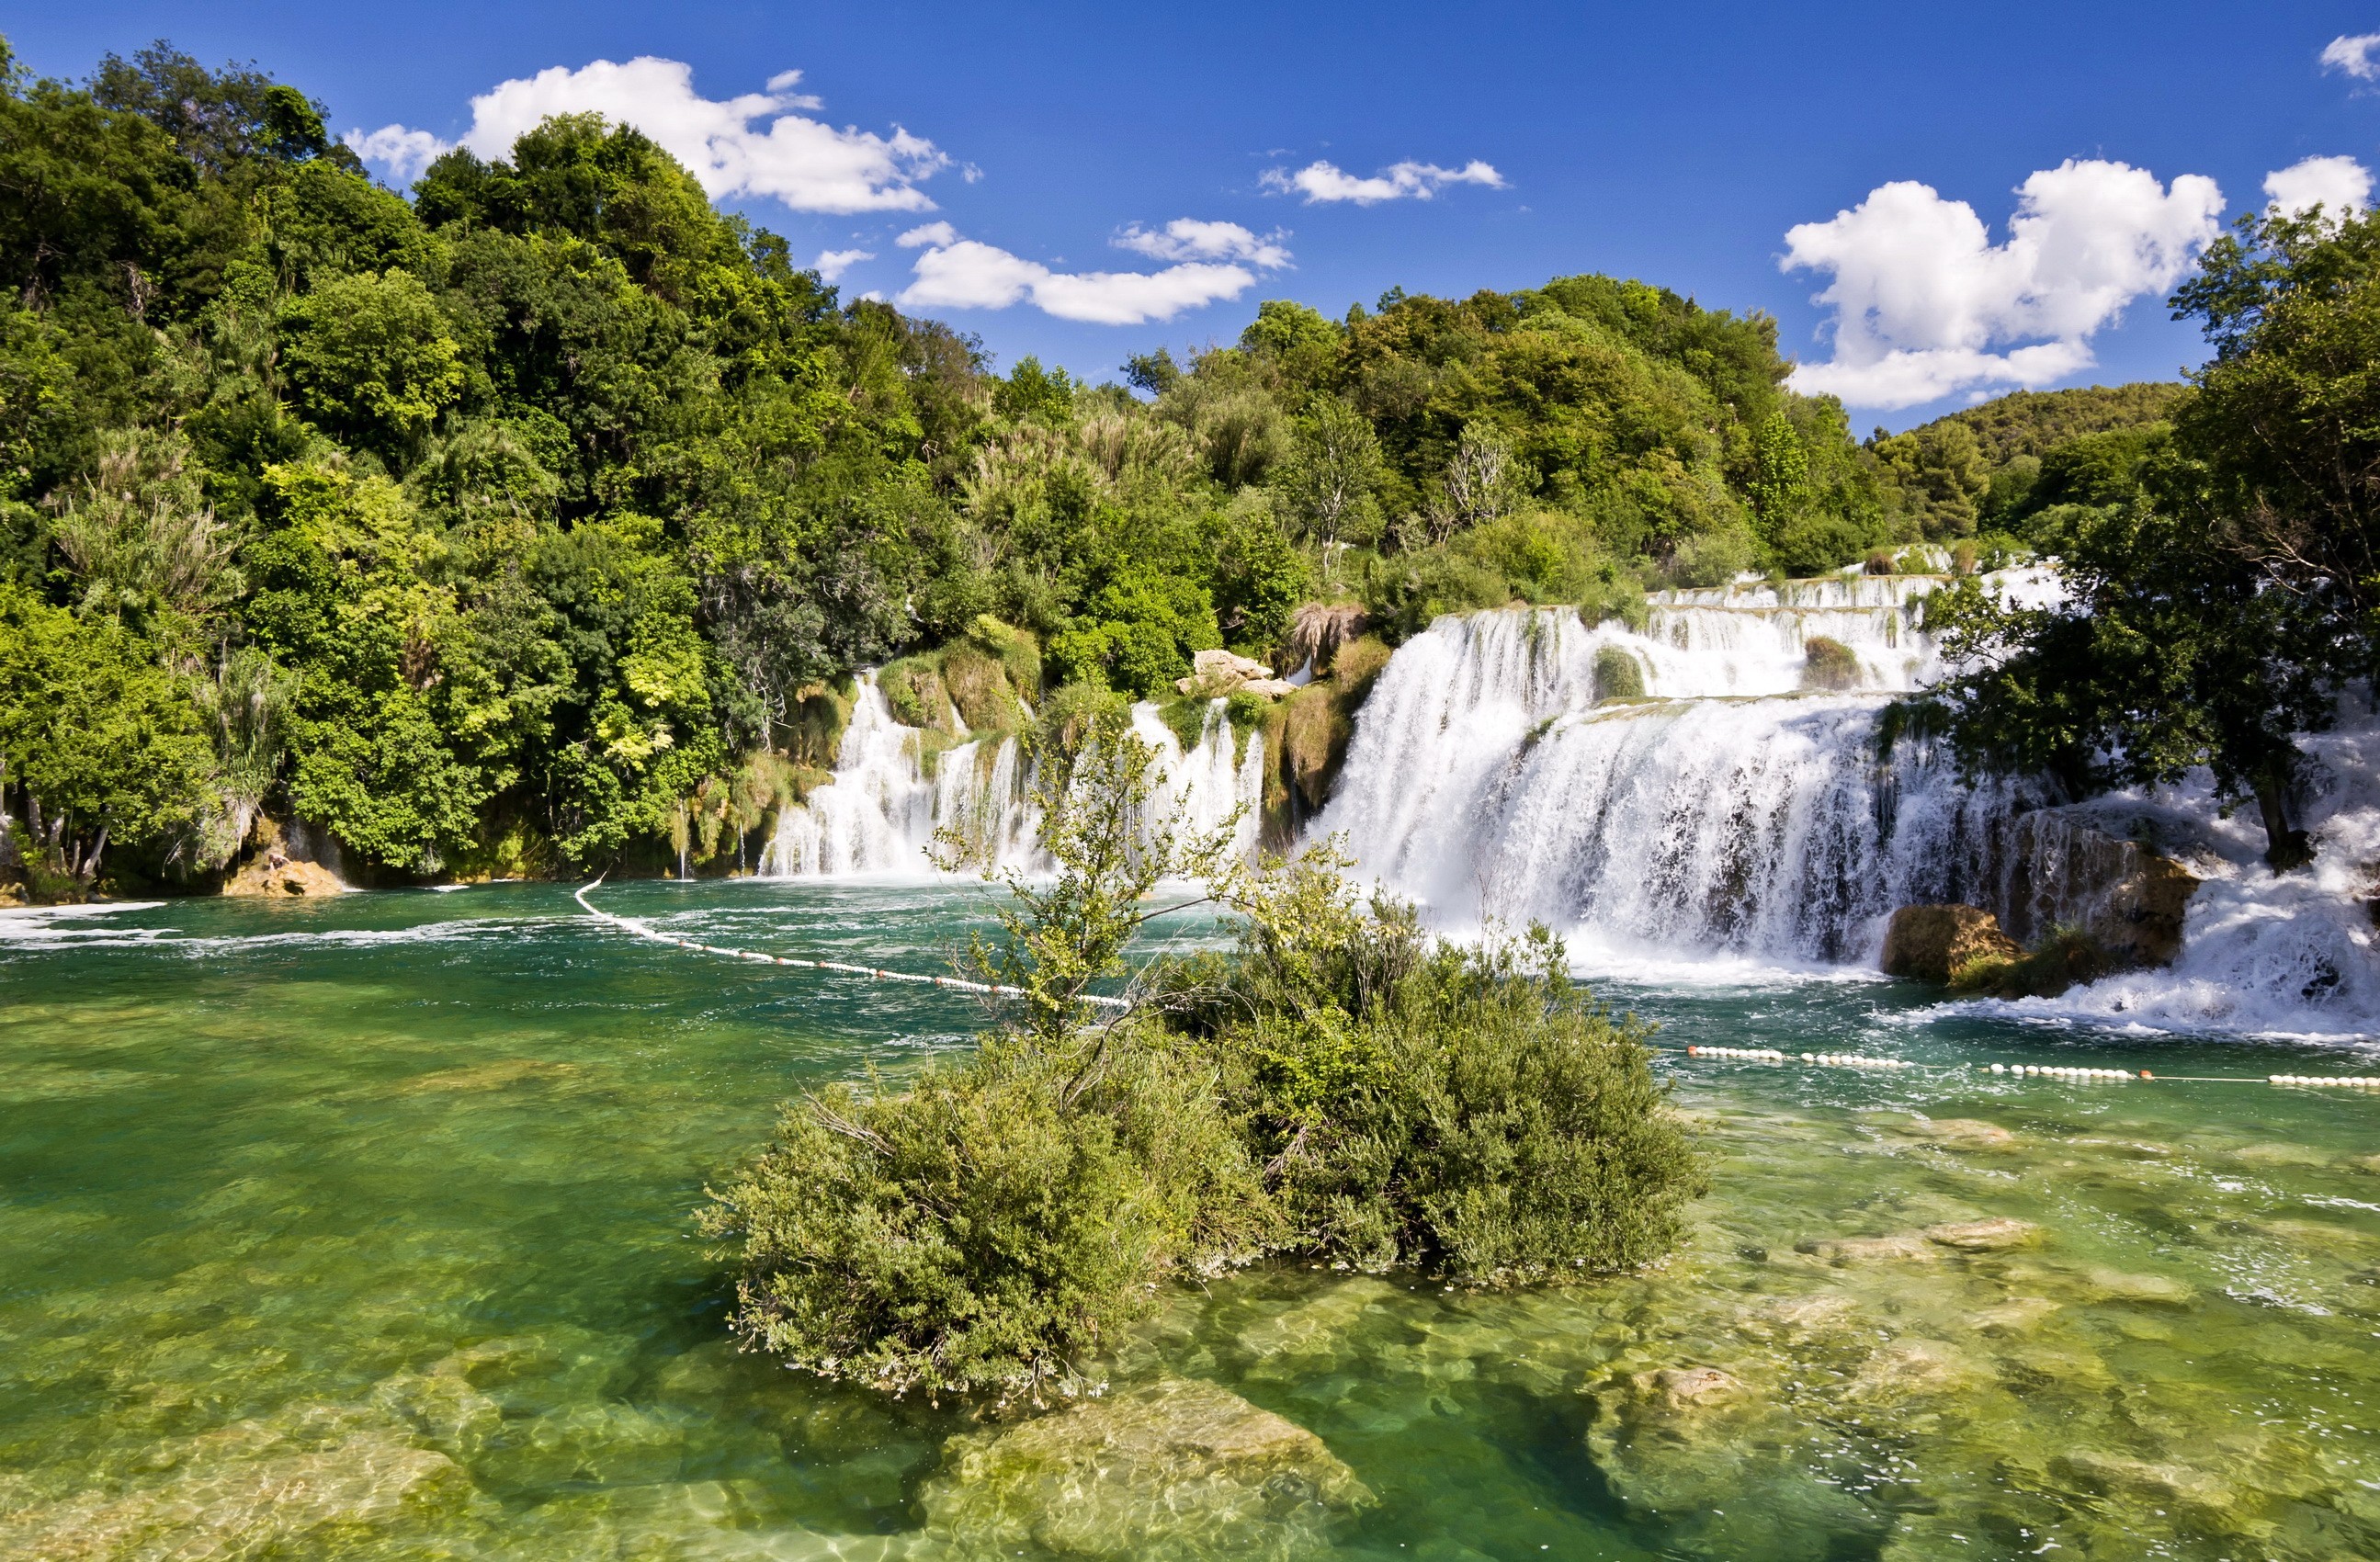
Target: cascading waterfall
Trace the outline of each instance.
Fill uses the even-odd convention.
[[[2183,952],[2171,970],[2131,972],[2019,1010],[2171,1027],[2364,1036],[2380,1030],[2380,974],[2371,914],[2380,844],[2380,720],[2358,717],[2312,742],[2316,872],[2276,879],[2256,860],[2262,840],[2245,821],[2226,817],[2204,785],[2060,808],[2020,783],[1966,784],[1932,744],[1904,738],[1888,759],[1877,755],[1877,716],[1888,696],[1927,684],[1941,670],[1914,608],[1934,579],[1883,576],[1658,595],[1641,633],[1612,623],[1589,627],[1569,610],[1498,611],[1443,620],[1397,651],[1361,709],[1339,785],[1311,833],[1340,832],[1363,870],[1449,926],[1540,919],[1560,929],[1590,967],[1741,955],[1769,963],[1873,964],[1889,913],[1901,904],[1957,901],[1998,908],[2022,932],[2079,916],[2100,888],[2060,878],[2061,836],[2150,840],[2206,880],[2185,914]],[[1822,634],[1850,649],[1863,674],[1854,693],[1801,693],[1807,640]],[[1644,697],[1597,700],[1597,664],[1617,652],[1641,669]],[[1994,582],[2006,595],[2038,602],[2057,588],[2046,572],[2022,571]]]
[[[1607,950],[1725,951],[1798,960],[1844,961],[1869,954],[1895,904],[1949,898],[1990,869],[1995,834],[2018,800],[2008,787],[1965,788],[1937,764],[1877,762],[1874,721],[1884,694],[1912,688],[1935,668],[1933,649],[1910,621],[1906,581],[1880,581],[1890,599],[1797,605],[1658,601],[1642,633],[1613,624],[1587,627],[1571,610],[1507,611],[1444,620],[1398,651],[1361,712],[1340,786],[1314,829],[1342,833],[1364,869],[1448,918],[1540,919]],[[1877,694],[1797,695],[1806,638],[1822,633],[1850,648]],[[1597,663],[1617,651],[1642,668],[1645,698],[1597,703]]]
[[[766,878],[931,873],[937,832],[956,830],[993,866],[1029,871],[1039,866],[1032,769],[1014,736],[978,739],[943,749],[928,766],[922,733],[896,721],[872,674],[861,675],[832,781],[811,792],[806,803],[782,809],[759,869]],[[1241,809],[1236,842],[1245,853],[1255,846],[1263,769],[1261,735],[1248,734],[1242,756],[1220,699],[1208,706],[1198,741],[1186,751],[1149,704],[1134,708],[1133,727],[1159,754],[1159,775],[1149,808],[1157,817],[1176,814],[1188,829],[1212,830]]]

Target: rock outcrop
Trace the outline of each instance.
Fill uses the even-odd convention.
[[[2003,932],[1994,914],[1967,904],[1902,906],[1892,914],[1885,942],[1881,967],[1888,975],[1940,983],[1948,983],[1952,973],[1973,959],[1988,956],[2013,958],[2022,953],[2018,945]]]
[[[1184,696],[1210,698],[1242,691],[1274,698],[1293,692],[1293,684],[1273,676],[1272,669],[1225,649],[1198,650],[1194,657],[1192,676],[1175,681],[1177,689]]]
[[[2023,943],[2037,941],[2058,926],[2082,926],[2119,966],[2169,965],[2180,950],[2187,904],[2202,881],[2183,865],[2136,842],[2118,838],[2061,810],[2042,809],[2019,816],[2008,825],[2003,842],[2006,858],[1999,894],[1985,898],[1998,908],[2007,932]]]
[[[1161,1562],[1221,1556],[1284,1561],[1326,1551],[1333,1524],[1376,1499],[1315,1434],[1208,1382],[1168,1379],[1091,1400],[1011,1428],[952,1438],[944,1471],[928,1485],[921,1498],[929,1535],[958,1557],[1008,1557],[1026,1546],[1069,1557]]]
[[[247,896],[334,896],[345,892],[347,887],[325,867],[311,862],[285,861],[274,866],[269,857],[260,857],[244,866],[224,884],[223,894]]]

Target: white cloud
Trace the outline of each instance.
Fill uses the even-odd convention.
[[[2350,155],[2313,156],[2267,175],[2262,186],[2270,204],[2288,215],[2301,215],[2320,204],[2334,219],[2368,207],[2374,185],[2373,175]]]
[[[2359,80],[2380,81],[2380,59],[2375,59],[2375,54],[2380,54],[2380,33],[2360,35],[2340,35],[2326,45],[2319,55],[2321,65],[2327,70],[2337,70]]]
[[[1278,233],[1261,237],[1238,224],[1182,218],[1167,224],[1161,230],[1150,231],[1135,224],[1127,228],[1112,241],[1119,248],[1168,261],[1243,260],[1268,270],[1288,266],[1291,258]]]
[[[1183,311],[1239,296],[1257,281],[1250,265],[1268,268],[1288,264],[1288,251],[1233,224],[1184,219],[1155,233],[1131,228],[1117,243],[1160,258],[1182,258],[1155,272],[1062,272],[980,241],[963,239],[945,222],[925,225],[900,236],[898,245],[925,248],[914,264],[914,281],[894,300],[905,308],[1004,309],[1024,301],[1057,318],[1093,323],[1128,325],[1170,319]]]
[[[2138,297],[2169,287],[2217,231],[2222,197],[2214,181],[2202,176],[2178,176],[2168,189],[2149,172],[2109,161],[2071,161],[2034,174],[2018,188],[2019,204],[2006,241],[1997,245],[1972,207],[1910,180],[1886,184],[1850,212],[1789,230],[1781,266],[1828,272],[1833,281],[1814,301],[1833,308],[1833,361],[1797,368],[1791,383],[1803,393],[1835,393],[1852,406],[1905,407],[1979,386],[2039,386],[2089,368],[2095,361],[2088,341]]]
[[[841,250],[823,250],[813,263],[813,268],[827,284],[834,284],[856,263],[874,259],[874,252],[855,248]]]
[[[1348,202],[1364,206],[1401,199],[1429,200],[1449,184],[1474,184],[1494,188],[1507,188],[1507,181],[1489,163],[1475,159],[1457,170],[1413,161],[1401,162],[1368,178],[1350,175],[1327,161],[1318,161],[1294,172],[1278,168],[1266,171],[1259,178],[1263,187],[1275,192],[1302,194],[1305,203]]]
[[[622,65],[601,59],[577,71],[554,66],[530,78],[510,79],[472,100],[473,124],[459,143],[484,158],[504,157],[519,136],[553,115],[591,112],[642,130],[688,167],[710,197],[769,196],[799,212],[929,211],[934,204],[916,184],[950,165],[950,159],[932,143],[896,126],[890,135],[832,126],[798,112],[819,108],[819,99],[792,91],[801,73],[788,70],[770,79],[766,91],[714,101],[696,93],[689,65],[641,55]],[[351,131],[346,139],[360,155],[407,179],[419,171],[407,162],[426,147],[446,148],[428,133],[392,125],[371,132]]]
[[[366,162],[386,169],[399,183],[410,183],[439,157],[452,150],[452,146],[428,131],[390,125],[368,133],[358,128],[349,130],[342,139]]]

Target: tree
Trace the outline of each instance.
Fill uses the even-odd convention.
[[[212,748],[187,693],[176,679],[146,659],[141,645],[113,621],[81,622],[11,586],[0,587],[0,780],[22,792],[33,843],[81,888],[92,883],[110,844],[139,845],[187,836],[207,803]]]
[[[1342,543],[1368,542],[1378,535],[1378,511],[1375,494],[1384,470],[1380,444],[1370,422],[1346,400],[1333,396],[1318,398],[1296,425],[1291,457],[1281,486],[1290,511],[1322,554],[1327,573],[1335,550]]]
[[[280,320],[285,366],[301,408],[340,437],[394,454],[410,454],[420,448],[436,420],[462,390],[458,347],[423,282],[407,271],[334,276],[282,307]]]

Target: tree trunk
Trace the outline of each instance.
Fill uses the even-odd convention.
[[[2308,831],[2293,827],[2289,807],[2289,768],[2286,762],[2276,762],[2260,770],[2255,780],[2255,796],[2267,839],[2265,860],[2277,875],[2309,866],[2314,857]]]
[[[93,880],[102,856],[107,845],[110,827],[103,823],[87,858],[81,864],[77,875],[78,879],[87,886]]]

